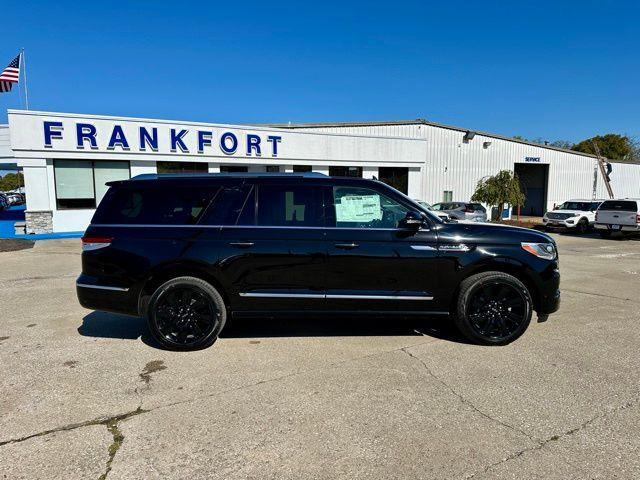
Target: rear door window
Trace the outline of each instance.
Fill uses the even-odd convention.
[[[245,184],[240,185],[226,185],[219,189],[203,216],[200,223],[207,225],[214,226],[253,225],[255,216],[254,212],[255,202],[254,192],[255,188],[253,185]]]
[[[637,204],[635,201],[623,200],[609,200],[602,203],[600,210],[624,211],[629,212],[637,212]]]
[[[160,186],[144,187],[111,187],[106,194],[95,214],[92,223],[96,224],[157,225],[192,225],[198,222],[205,209],[217,192],[218,187],[194,187],[180,186],[174,187]]]
[[[305,184],[263,184],[258,186],[257,217],[257,226],[304,227],[324,227],[322,192],[322,187]]]

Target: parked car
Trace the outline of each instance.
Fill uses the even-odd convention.
[[[0,211],[3,211],[9,208],[9,204],[7,199],[5,195],[1,193],[0,194]]]
[[[547,230],[554,230],[558,229],[571,230],[580,233],[586,233],[595,223],[595,213],[603,200],[579,200],[570,200],[563,203],[550,212],[545,213],[543,217],[543,224]]]
[[[477,222],[487,222],[487,213],[485,208],[480,203],[458,202],[445,202],[434,204],[432,207],[435,212],[444,212],[448,214],[450,218],[461,220],[465,220]]]
[[[6,199],[9,206],[20,205],[24,203],[23,197],[20,193],[12,192],[4,192],[3,194]]]
[[[379,181],[354,178],[333,178],[318,174],[222,174],[178,176],[145,175],[111,183],[82,239],[82,272],[76,282],[79,301],[86,308],[144,316],[154,337],[165,348],[187,350],[211,346],[229,318],[314,315],[366,316],[452,315],[454,324],[468,339],[481,344],[502,345],[517,339],[528,327],[534,310],[542,317],[558,310],[560,297],[557,250],[553,239],[544,233],[506,226],[442,221],[399,192]]]
[[[419,205],[423,207],[427,210],[431,212],[439,217],[444,220],[446,220],[450,219],[450,217],[446,212],[442,211],[437,211],[433,209],[432,205],[427,202],[420,200],[413,200]]]
[[[640,233],[640,199],[624,198],[626,199],[607,200],[602,203],[596,213],[595,227],[602,238],[606,238],[610,237],[612,233],[617,232],[624,234],[636,234]]]

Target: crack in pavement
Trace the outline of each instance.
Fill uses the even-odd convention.
[[[149,412],[151,410],[146,410],[140,407],[135,410],[124,413],[111,416],[104,416],[82,422],[73,423],[36,433],[13,439],[6,440],[0,442],[0,447],[10,444],[20,443],[31,439],[40,437],[55,433],[69,431],[89,426],[102,425],[107,425],[113,422],[118,422],[134,416]]]
[[[458,398],[461,403],[469,407],[474,411],[492,422],[496,423],[517,433],[524,436],[535,443],[539,441],[523,430],[494,417],[483,411],[439,377],[435,375],[429,366],[422,359],[411,353],[408,349],[413,347],[405,347],[400,349],[403,352],[413,359],[417,361],[422,365],[429,375],[439,383],[448,389],[452,394]]]
[[[73,278],[77,277],[77,274],[62,274],[64,275],[46,276],[42,276],[24,277],[18,278],[0,279],[0,286],[9,286],[9,284],[45,280],[50,280],[66,278]]]
[[[575,290],[574,290],[563,288],[562,291],[564,292],[568,292],[581,294],[586,295],[607,298],[612,299],[632,302],[637,303],[634,299],[603,294],[598,293]]]
[[[124,436],[119,429],[117,420],[114,420],[107,423],[107,429],[111,434],[113,438],[112,442],[108,448],[108,458],[106,464],[105,472],[101,474],[98,480],[105,480],[112,468],[112,464],[116,454],[120,448],[124,440]]]
[[[549,444],[570,436],[585,429],[590,425],[596,421],[604,418],[610,415],[634,406],[640,401],[640,399],[635,399],[606,412],[599,414],[584,422],[577,427],[566,431],[560,434],[553,435],[544,440],[540,441],[535,445],[518,451],[497,462],[491,464],[479,471],[465,477],[465,480],[468,480],[480,474],[487,473],[492,469],[498,466],[520,457],[527,453],[540,450]]]

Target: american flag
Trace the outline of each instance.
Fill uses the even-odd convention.
[[[13,59],[0,75],[0,92],[8,92],[12,90],[13,83],[18,83],[19,79],[20,69],[20,60],[21,54]]]

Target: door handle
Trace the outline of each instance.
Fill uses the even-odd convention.
[[[335,247],[340,249],[349,250],[357,248],[360,245],[352,241],[352,243],[339,243],[335,244]]]
[[[253,246],[254,244],[254,242],[230,242],[229,245],[234,247],[241,248],[249,248]]]

